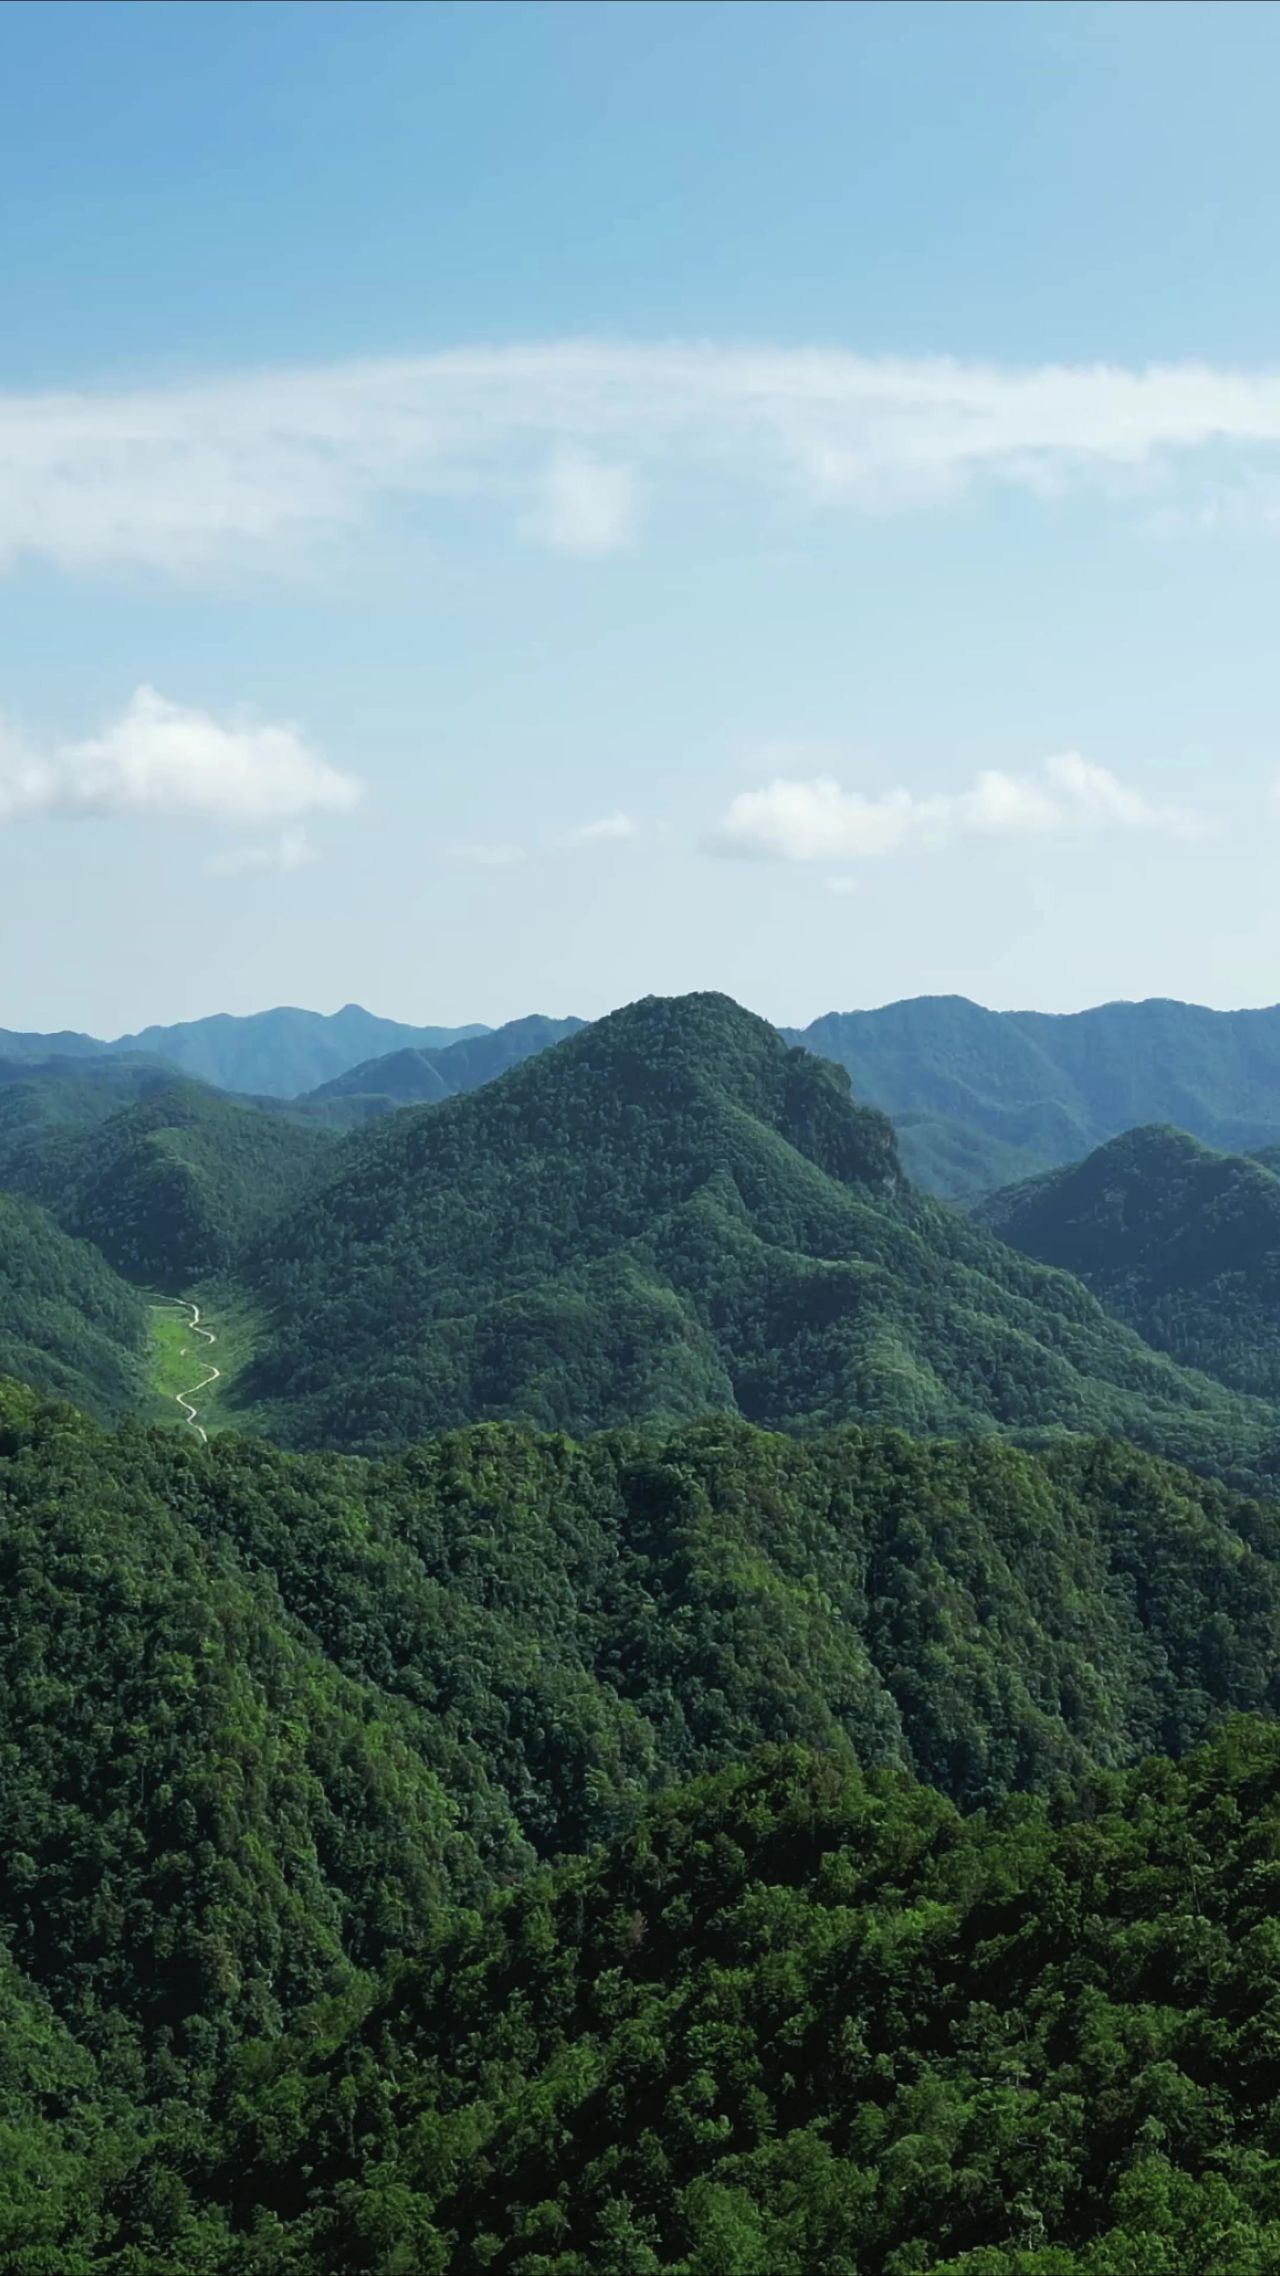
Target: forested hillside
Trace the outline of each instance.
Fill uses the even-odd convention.
[[[1152,1123],[1173,1124],[1218,1147],[1247,1151],[1280,1141],[1280,1007],[1226,1012],[1164,1000],[1110,1004],[1069,1015],[990,1011],[961,997],[918,998],[870,1011],[829,1014],[788,1037],[847,1067],[857,1096],[893,1115],[922,1114],[960,1124],[1051,1165],[1073,1160],[1129,1128]]]
[[[0,1187],[39,1199],[66,1229],[96,1244],[110,1264],[125,1277],[177,1293],[205,1276],[228,1268],[251,1233],[302,1191],[335,1140],[331,1133],[264,1112],[152,1067],[128,1073],[127,1084],[115,1069],[96,1067],[81,1077],[45,1071],[0,1086]]]
[[[350,1140],[298,1209],[267,1232],[247,1271],[272,1325],[243,1391],[286,1442],[384,1450],[438,1428],[503,1414],[571,1430],[735,1410],[771,1426],[813,1428],[859,1416],[916,1430],[1113,1430],[1237,1477],[1269,1475],[1276,1441],[1275,1414],[1177,1370],[1108,1318],[1076,1283],[1038,1267],[905,1185],[889,1124],[851,1102],[846,1078],[722,997],[651,999],[601,1022],[468,1097],[397,1115]]]
[[[27,1200],[0,1191],[0,1375],[15,1377],[44,1392],[68,1398],[91,1414],[110,1419],[140,1405],[143,1394],[143,1356],[147,1317],[144,1304],[88,1243],[69,1237],[47,1212]]]
[[[567,1867],[455,1924],[371,2000],[241,2064],[221,2138],[154,2159],[143,2189],[211,2268],[340,2276],[397,2269],[544,2276],[906,2276],[1270,2276],[1280,2259],[1274,2149],[1278,2090],[1268,2022],[1280,1997],[1273,1891],[1280,1868],[1280,1738],[1246,1722],[1179,1772],[1165,1761],[966,1824],[929,1789],[786,1749],[666,1799],[604,1856]]]
[[[1001,1237],[1036,1258],[1074,1273],[1115,1313],[1154,1346],[1236,1388],[1272,1399],[1280,1398],[1280,1179],[1259,1162],[1210,1151],[1182,1132],[1157,1128],[1132,1131],[1077,1164],[998,1193],[982,1202],[974,1214]]]
[[[0,2017],[0,2264],[18,2276],[329,2276],[621,2270],[956,2276],[1267,2276],[1280,2240],[1267,2163],[1277,2092],[1265,2020],[1280,1991],[1272,1917],[1280,1860],[1280,1734],[1239,1722],[1182,1770],[1165,1761],[1116,1778],[1084,1766],[1197,1742],[1234,1706],[1274,1710],[1280,1671],[1280,1514],[1117,1447],[1075,1445],[1041,1458],[996,1445],[916,1447],[894,1434],[847,1432],[810,1447],[729,1424],[582,1445],[487,1426],[375,1465],[126,1427],[115,1437],[14,1387],[0,1392]],[[537,1856],[605,1838],[606,1850],[538,1868]],[[988,1811],[967,1820],[917,1770]]]

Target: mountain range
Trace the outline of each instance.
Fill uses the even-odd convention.
[[[245,1321],[244,1362],[220,1390],[220,1414],[293,1445],[379,1450],[488,1416],[577,1430],[737,1413],[770,1428],[810,1431],[856,1416],[920,1432],[1108,1430],[1245,1483],[1271,1477],[1280,1440],[1260,1341],[1242,1373],[1206,1334],[1172,1345],[1144,1312],[1064,1271],[1013,1228],[968,1219],[912,1187],[889,1119],[853,1100],[847,1074],[720,996],[649,1000],[553,1041],[547,1023],[529,1022],[410,1060],[405,1082],[451,1083],[452,1096],[386,1111],[348,1134],[307,1117],[377,1096],[361,1088],[300,1102],[230,1097],[139,1057],[7,1063],[0,1086],[0,1187],[45,1210],[44,1245],[72,1236],[134,1289],[200,1297]],[[22,1369],[41,1388],[78,1387],[93,1413],[119,1411],[119,1380],[88,1364],[78,1328]]]
[[[707,994],[644,1000],[591,1025],[535,1019],[449,1042],[399,1042],[290,1096],[215,1088],[148,1049],[34,1050],[0,1059],[0,1378],[0,1562],[0,2267],[31,2276],[867,2276],[1268,2276],[1280,2263],[1272,2049],[1280,1838],[1280,1194],[1258,1055],[1249,1158],[1167,1125],[1138,1125],[1046,1171],[1052,1120],[982,1122],[999,1077],[924,1057],[888,1114],[838,1060]],[[1093,1129],[1124,1108],[1124,1087],[1073,1041],[1037,1080]],[[919,1189],[912,1154],[955,1193],[1006,1179],[962,1208]],[[1131,1094],[1165,1096],[1175,1022]],[[1183,1079],[1183,1104],[1210,1112],[1204,1059]],[[1248,1087],[1220,1053],[1218,1104]],[[207,1444],[173,1406],[186,1386]]]
[[[143,1055],[163,1060],[172,1068],[225,1089],[291,1098],[336,1076],[362,1060],[408,1047],[433,1049],[489,1031],[482,1026],[417,1027],[378,1017],[351,1003],[332,1015],[284,1007],[244,1016],[221,1014],[168,1026],[154,1026],[107,1042],[72,1031],[44,1034],[0,1029],[0,1059],[30,1061],[57,1058],[97,1059]]]
[[[898,1130],[904,1163],[915,1183],[945,1198],[969,1198],[1074,1159],[1132,1127],[1167,1122],[1220,1149],[1252,1152],[1280,1143],[1280,1007],[1226,1013],[1164,1000],[1110,1004],[1067,1015],[991,1011],[959,997],[918,998],[868,1011],[832,1013],[783,1035],[848,1069],[859,1100],[889,1113]],[[580,1021],[532,1016],[501,1028],[410,1026],[348,1006],[333,1015],[283,1008],[244,1017],[216,1016],[103,1041],[70,1032],[46,1035],[0,1030],[0,1060],[31,1062],[152,1058],[224,1090],[302,1102],[305,1118],[351,1128],[396,1104],[422,1103],[468,1089],[576,1029]],[[441,1064],[443,1055],[463,1042],[484,1046]]]

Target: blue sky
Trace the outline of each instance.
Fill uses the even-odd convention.
[[[928,991],[1055,1009],[1149,993],[1234,1005],[1280,997],[1280,680],[1274,660],[1280,536],[1280,151],[1273,131],[1280,11],[1252,6],[410,6],[11,5],[0,26],[0,1026],[121,1028],[288,1000],[441,1022],[603,1009],[647,991],[718,985],[781,1020]]]

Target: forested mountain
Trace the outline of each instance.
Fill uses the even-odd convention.
[[[65,1229],[96,1243],[109,1263],[126,1277],[179,1293],[192,1281],[227,1268],[250,1234],[300,1192],[336,1140],[324,1129],[304,1127],[277,1113],[266,1113],[154,1067],[93,1068],[82,1076],[33,1070],[30,1079],[0,1083],[0,1187],[41,1200]]]
[[[1280,1141],[1280,1007],[1226,1012],[1164,1000],[1109,1004],[1071,1015],[991,1011],[957,996],[914,999],[870,1011],[829,1014],[788,1037],[848,1068],[858,1097],[893,1115],[921,1114],[964,1125],[1051,1165],[1073,1160],[1130,1127],[1167,1122],[1222,1148],[1246,1151]]]
[[[806,1446],[730,1423],[587,1444],[482,1426],[377,1465],[128,1427],[113,1435],[16,1387],[0,1390],[0,2006],[0,2264],[18,2276],[314,2276],[624,2270],[935,2272],[982,2244],[962,2276],[1175,2276],[1200,2235],[1233,2257],[1197,2265],[1265,2275],[1275,2217],[1264,2163],[1276,2089],[1264,2018],[1280,1993],[1271,1920],[1280,1861],[1280,1737],[1244,1722],[1180,1772],[1164,1762],[1117,1781],[1083,1766],[1194,1743],[1231,1707],[1274,1710],[1280,1681],[1280,1514],[1116,1446],[1072,1444],[1041,1457],[996,1444],[914,1447],[896,1434],[850,1430]],[[1107,2260],[1099,2238],[1137,2228],[1169,2237],[1171,2259]],[[605,1837],[607,1852],[536,1871],[536,1856]],[[915,1770],[998,1813],[966,1821]],[[1017,1785],[1049,1788],[1050,1804],[999,1799]]]
[[[557,1020],[535,1015],[436,1050],[406,1049],[359,1064],[308,1094],[314,1100],[357,1096],[380,1097],[397,1104],[425,1103],[469,1091],[579,1031],[585,1023],[575,1018]]]
[[[149,1054],[189,1075],[228,1090],[288,1098],[311,1089],[360,1061],[407,1046],[434,1048],[489,1031],[482,1026],[414,1026],[377,1017],[352,1004],[329,1016],[287,1006],[246,1016],[218,1015],[170,1026],[156,1026],[108,1042],[65,1030],[50,1036],[0,1029],[0,1058],[44,1060],[56,1055],[86,1058]]]
[[[1211,1151],[1184,1133],[1164,1127],[1131,1131],[1074,1165],[989,1196],[974,1212],[982,1222],[1020,1250],[1078,1275],[1108,1309],[1130,1324],[1152,1345],[1240,1390],[1280,1399],[1280,1179],[1259,1162]]]
[[[285,1442],[386,1449],[443,1426],[504,1414],[571,1429],[735,1410],[772,1426],[809,1428],[860,1416],[917,1430],[1110,1429],[1239,1476],[1266,1474],[1274,1463],[1275,1415],[1174,1368],[1110,1319],[1076,1283],[1031,1263],[904,1184],[889,1123],[852,1103],[846,1077],[720,996],[648,1000],[595,1025],[470,1096],[398,1114],[349,1140],[299,1208],[268,1230],[246,1270],[272,1326],[244,1388]]]
[[[932,1191],[966,1195],[1078,1156],[1130,1127],[1166,1121],[1225,1149],[1248,1152],[1280,1142],[1280,1007],[1226,1013],[1164,1000],[1103,1005],[1077,1014],[998,1013],[954,997],[913,999],[869,1011],[830,1014],[784,1036],[848,1069],[857,1097],[900,1121],[910,1174]],[[352,1004],[332,1016],[285,1008],[239,1018],[226,1015],[142,1031],[109,1043],[66,1031],[47,1036],[0,1029],[0,1059],[97,1058],[146,1053],[220,1088],[268,1097],[368,1095],[404,1103],[466,1090],[571,1031],[580,1023],[529,1017],[500,1029],[419,1027],[377,1017]],[[462,1041],[494,1046],[452,1060],[441,1091],[433,1080],[439,1054]]]
[[[124,1285],[94,1248],[64,1232],[47,1212],[28,1200],[0,1191],[0,1375],[16,1377],[42,1391],[63,1396],[94,1415],[112,1418],[139,1404],[143,1390],[142,1359],[147,1311],[134,1290]]]

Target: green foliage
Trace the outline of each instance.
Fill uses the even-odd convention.
[[[283,1615],[275,1587],[193,1523],[208,1471],[194,1442],[129,1426],[116,1440],[14,1388],[0,1401],[0,1851],[6,1862],[0,1921],[12,1960],[88,2048],[132,2091],[156,2091],[207,2065],[240,2031],[276,2027],[283,2015],[420,1936],[431,1902],[469,1870],[470,1848],[415,1740],[414,1718],[377,1690],[341,1672]]]
[[[479,1417],[510,1416],[575,1430],[735,1410],[768,1426],[808,1430],[859,1416],[917,1431],[1114,1431],[1240,1478],[1266,1475],[1276,1437],[1275,1415],[1175,1369],[1110,1320],[1076,1283],[1034,1265],[904,1185],[889,1124],[852,1103],[841,1071],[781,1043],[771,1028],[719,996],[646,1001],[597,1024],[469,1097],[394,1116],[348,1142],[302,1204],[264,1237],[249,1272],[272,1318],[244,1396],[265,1403],[269,1428],[288,1442],[381,1450]]]
[[[429,1948],[359,2002],[317,2013],[280,2041],[241,2048],[204,2135],[162,2129],[100,2209],[94,2268],[140,2276],[187,2268],[224,2276],[480,2276],[975,2276],[1273,2276],[1280,2254],[1275,2025],[1280,1986],[1274,1893],[1280,1873],[1280,1735],[1246,1721],[1179,1770],[1163,1760],[967,1822],[924,1786],[791,1749],[774,1750],[661,1800],[602,1856],[570,1863],[439,1924]]]
[[[1076,1274],[1112,1313],[1136,1329],[1149,1344],[1239,1390],[1273,1399],[1280,1397],[1280,1179],[1260,1162],[1212,1152],[1179,1130],[1152,1128],[1131,1131],[1078,1163],[991,1196],[974,1212],[982,1223],[1024,1252]]]
[[[134,1291],[117,1278],[94,1248],[67,1235],[43,1209],[28,1201],[0,1192],[0,1373],[20,1378],[43,1391],[68,1398],[91,1413],[109,1419],[136,1405],[142,1390],[146,1312]]]
[[[1272,2270],[1280,2189],[1271,2178],[1280,2086],[1266,2019],[1280,2004],[1280,1735],[1233,1722],[1204,1757],[1115,1779],[1088,1766],[1196,1744],[1239,1707],[1274,1713],[1280,1688],[1280,1513],[1116,1445],[928,1444],[853,1428],[805,1443],[729,1421],[587,1442],[481,1425],[378,1463],[124,1426],[114,1436],[14,1385],[0,1391],[0,2262],[21,2276],[461,2276],[474,2272],[905,2276],[959,2265],[965,2276],[1140,2276]]]

